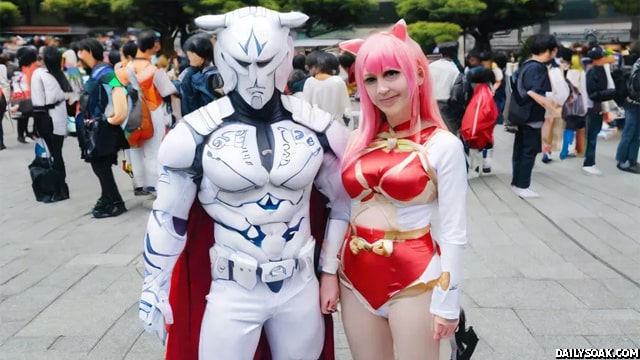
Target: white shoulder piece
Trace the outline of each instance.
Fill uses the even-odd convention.
[[[297,97],[288,95],[282,95],[281,97],[282,103],[285,109],[292,113],[293,120],[298,123],[318,133],[324,133],[329,128],[333,121],[333,118],[331,114],[321,109],[316,105],[312,105],[306,101]]]
[[[230,116],[234,111],[233,107],[228,97],[225,96],[210,103],[184,116],[183,120],[199,134],[205,136],[210,134],[214,131],[221,125],[224,118]]]

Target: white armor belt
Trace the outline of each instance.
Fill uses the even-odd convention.
[[[284,280],[291,277],[296,270],[300,270],[300,263],[298,259],[287,259],[279,261],[274,261],[261,264],[253,257],[241,252],[235,251],[221,245],[216,245],[210,249],[210,256],[212,267],[212,277],[214,280],[218,279],[235,281],[242,286],[250,290],[254,288],[259,278],[263,283],[270,283]]]

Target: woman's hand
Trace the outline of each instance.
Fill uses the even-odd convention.
[[[331,274],[323,272],[320,277],[320,302],[321,312],[324,314],[330,314],[336,311],[340,293],[339,288],[338,278],[337,274]]]
[[[445,319],[437,315],[433,315],[434,329],[434,340],[442,340],[446,339],[450,337],[454,334],[457,327],[459,319],[455,319],[451,320],[449,319]]]

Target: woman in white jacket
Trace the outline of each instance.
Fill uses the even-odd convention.
[[[67,116],[67,110],[65,102],[72,89],[62,70],[62,55],[56,47],[47,47],[42,51],[45,68],[39,68],[34,71],[31,81],[31,93],[34,110],[35,125],[39,135],[46,143],[53,161],[53,168],[59,171],[62,175],[63,181],[56,198],[62,200],[69,198],[68,186],[65,181],[66,173],[62,151],[63,142],[66,134]]]

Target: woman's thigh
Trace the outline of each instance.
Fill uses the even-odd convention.
[[[434,328],[433,317],[429,310],[430,306],[432,292],[428,291],[412,296],[405,296],[397,299],[393,299],[389,307],[389,323],[398,360],[439,360],[440,341],[433,340],[433,332]]]
[[[341,284],[341,295],[340,299],[343,324],[352,356],[354,360],[394,360],[393,343],[391,333],[387,319],[376,315],[369,311],[357,298],[353,291]]]

